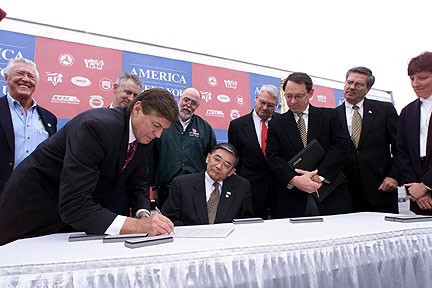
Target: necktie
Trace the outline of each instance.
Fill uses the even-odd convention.
[[[306,129],[305,122],[303,118],[303,112],[297,114],[299,118],[297,124],[299,130],[300,136],[304,147],[305,146],[307,145],[307,134]]]
[[[352,139],[353,143],[357,149],[359,141],[362,127],[362,119],[360,114],[358,110],[359,108],[358,106],[354,105],[353,107],[354,113],[353,111],[352,124]]]
[[[123,171],[129,163],[133,157],[135,153],[138,143],[138,141],[136,140],[131,143],[130,143],[128,152],[127,153],[125,161],[122,167],[121,172],[123,172]]]
[[[264,156],[266,156],[266,149],[267,131],[268,129],[265,122],[267,121],[263,119],[261,121],[262,126],[261,133],[261,148],[263,152]]]
[[[214,224],[215,220],[220,197],[219,187],[219,183],[218,182],[214,182],[213,185],[215,187],[211,194],[210,193],[210,197],[207,203],[207,207],[209,222],[210,224]]]

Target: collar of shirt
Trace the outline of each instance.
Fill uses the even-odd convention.
[[[129,144],[135,141],[136,139],[135,135],[134,135],[132,127],[131,118],[129,118],[129,140],[128,142]]]
[[[255,110],[255,108],[252,113],[252,117],[255,129],[256,135],[257,135],[258,143],[261,143],[261,133],[262,127],[261,120],[262,120],[257,114]],[[268,121],[269,121],[272,119],[270,118],[266,120],[266,125],[268,128]]]
[[[212,192],[214,188],[213,183],[215,182],[209,175],[206,170],[205,175],[205,185],[206,197],[206,201],[207,203],[210,198],[210,195]],[[221,194],[222,190],[223,181],[216,181],[220,184],[219,187],[220,187],[219,191]]]
[[[305,122],[306,128],[307,128],[309,110],[310,105],[308,104],[306,108],[303,112],[303,118]],[[296,122],[298,122],[299,117],[296,112],[295,114],[293,111],[294,117]]]
[[[191,121],[193,116],[192,114],[191,117],[186,121],[182,121],[180,117],[179,121],[183,128],[183,130],[184,132]]]
[[[426,98],[419,98],[419,99],[422,103],[423,104],[428,105],[432,105],[432,95]]]
[[[364,100],[364,99],[363,99],[360,101],[356,104],[355,105],[360,108],[358,110],[361,116],[362,114],[363,116]],[[354,110],[353,107],[354,105],[346,101],[345,100],[345,104],[346,110],[347,110],[352,114]]]
[[[15,109],[15,103],[21,106],[21,103],[17,100],[12,97],[8,92],[7,94],[7,100],[10,108]],[[37,106],[36,100],[32,98],[32,104],[30,108],[33,108]]]

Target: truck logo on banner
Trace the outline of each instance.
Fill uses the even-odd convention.
[[[202,95],[217,95],[215,101],[202,101],[196,113],[209,122],[214,129],[221,129],[226,130],[233,117],[246,114],[250,112],[249,107],[249,99],[241,95],[249,95],[249,84],[248,73],[244,72],[217,67],[194,63],[192,63],[192,75],[193,87],[199,89]]]
[[[37,37],[36,41],[38,49],[35,54],[35,60],[40,74],[48,76],[38,83],[34,96],[38,104],[54,113],[59,118],[70,119],[82,112],[89,109],[104,107],[106,103],[111,103],[113,96],[111,89],[101,89],[98,84],[102,82],[107,83],[111,83],[112,79],[116,79],[121,72],[121,51],[117,50],[70,42],[41,37]]]

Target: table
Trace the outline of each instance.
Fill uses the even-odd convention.
[[[217,224],[212,227],[235,227],[234,231],[226,238],[175,238],[174,242],[134,249],[124,247],[123,243],[104,243],[100,240],[80,242],[67,242],[69,234],[58,234],[16,241],[0,248],[0,287],[375,287],[432,287],[432,222],[402,223],[384,221],[384,213],[355,213],[323,217],[325,222],[317,223],[291,224],[288,219],[268,220],[263,223],[234,225],[230,224]],[[192,226],[185,229],[203,229],[207,226]]]

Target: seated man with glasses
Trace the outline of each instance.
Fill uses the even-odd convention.
[[[179,118],[170,128],[165,131],[160,139],[155,143],[151,169],[150,173],[153,177],[152,183],[153,187],[153,196],[159,208],[162,208],[164,203],[167,199],[171,183],[174,177],[187,174],[198,173],[204,169],[206,156],[216,144],[216,136],[210,124],[195,113],[200,104],[201,96],[200,91],[194,88],[186,88],[178,98]]]
[[[212,151],[207,155],[206,162],[206,170],[199,173],[175,177],[170,189],[168,198],[162,209],[162,213],[172,221],[175,226],[225,223],[229,223],[236,218],[245,218],[253,216],[251,195],[249,182],[240,176],[234,174],[239,160],[237,151],[235,147],[228,143],[220,143],[214,147]]]

